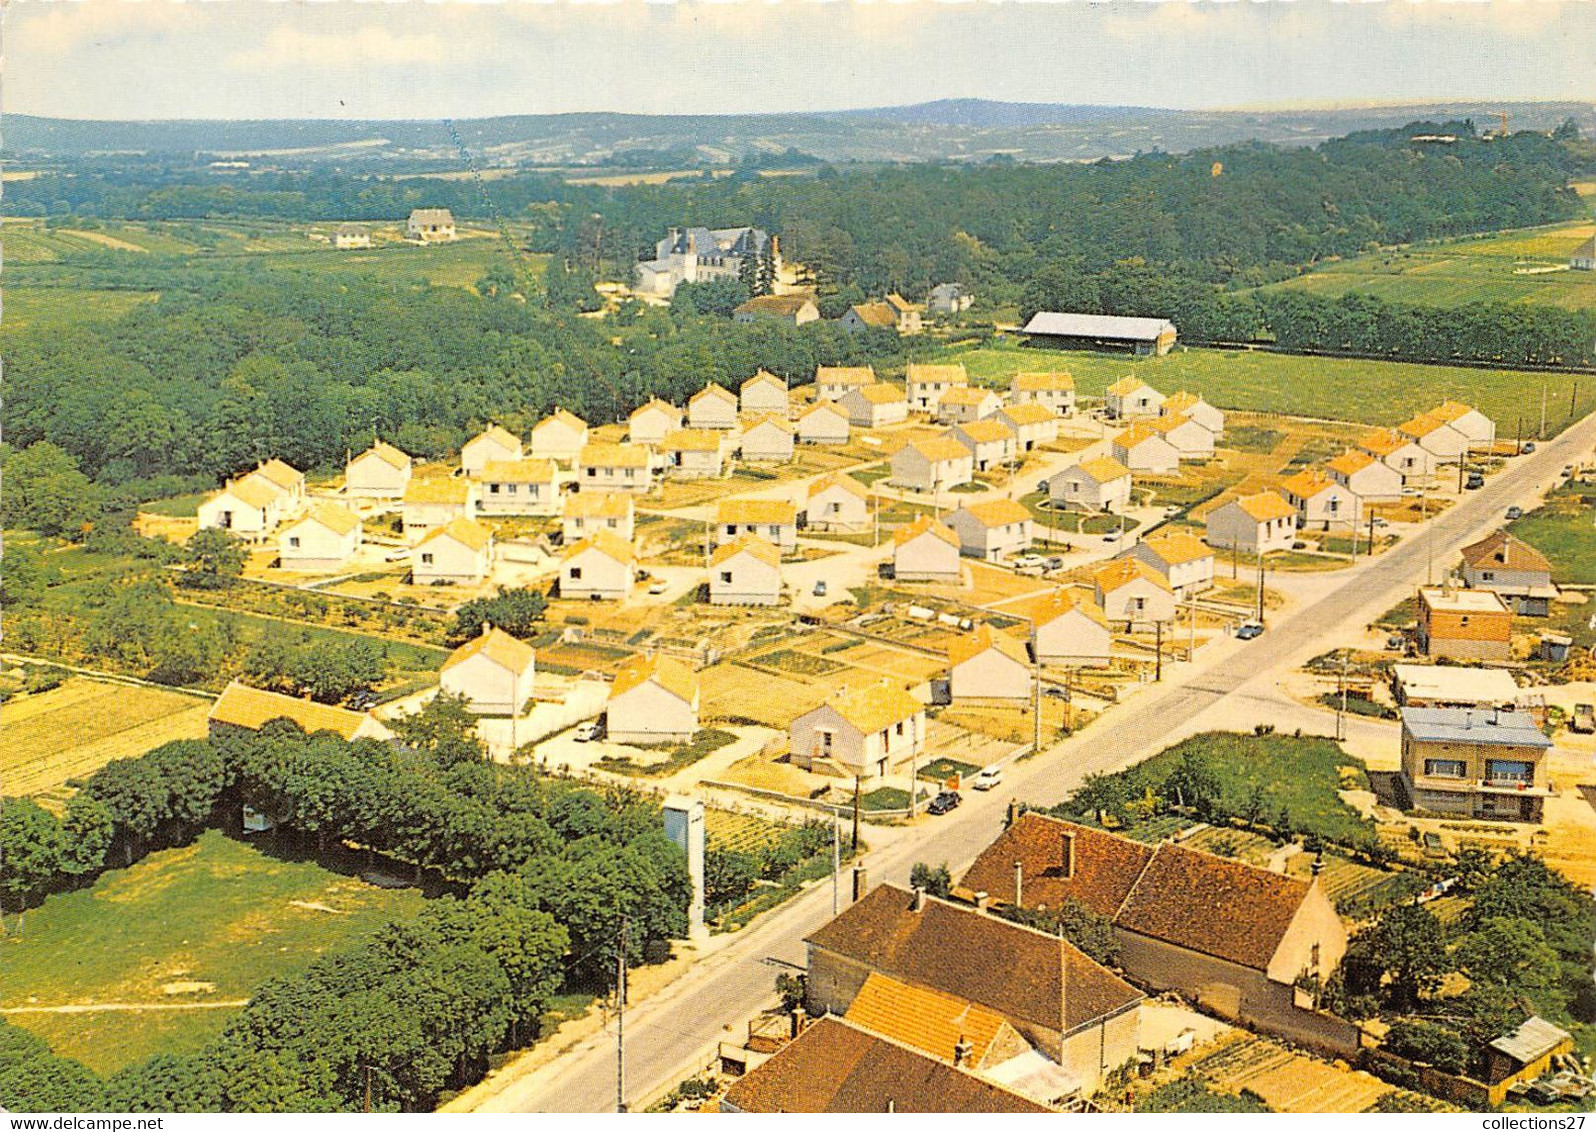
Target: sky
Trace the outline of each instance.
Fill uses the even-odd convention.
[[[439,118],[606,110],[645,113],[753,113],[891,106],[951,97],[1181,108],[1264,107],[1442,100],[1596,100],[1596,0],[1103,0],[674,0],[12,0],[4,5],[5,112],[81,118]]]

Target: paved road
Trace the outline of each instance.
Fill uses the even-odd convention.
[[[1433,521],[1427,530],[1339,575],[1328,592],[1278,617],[1264,636],[1252,642],[1218,641],[1196,665],[1177,667],[1166,685],[1146,690],[1086,730],[1010,770],[1002,790],[970,795],[962,808],[947,817],[922,819],[921,827],[866,856],[871,882],[903,881],[915,860],[948,861],[958,872],[996,835],[1009,797],[1046,805],[1064,799],[1089,772],[1124,768],[1189,735],[1213,726],[1236,726],[1237,717],[1302,726],[1305,710],[1276,693],[1275,679],[1364,626],[1413,591],[1433,557],[1437,575],[1454,561],[1457,548],[1496,526],[1506,505],[1533,503],[1565,464],[1589,457],[1596,434],[1594,415],[1510,466]],[[767,959],[802,963],[802,939],[832,915],[832,889],[823,884],[797,897],[756,926],[726,940],[674,983],[626,1013],[628,1099],[648,1097],[703,1065],[703,1052],[720,1038],[735,1039],[744,1020],[773,1001],[774,966]],[[608,1030],[578,1044],[550,1064],[507,1085],[483,1109],[501,1111],[613,1111],[616,1100],[614,1034]]]

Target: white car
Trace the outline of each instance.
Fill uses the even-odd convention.
[[[575,729],[573,737],[576,742],[586,743],[601,738],[603,734],[603,725],[599,722],[594,720],[582,723]]]
[[[648,587],[647,594],[656,596],[664,594],[668,588],[668,584],[666,580],[662,579],[655,579]]]
[[[972,787],[977,790],[989,790],[1001,783],[1003,775],[1001,767],[995,766],[988,766],[979,771],[971,783]]]

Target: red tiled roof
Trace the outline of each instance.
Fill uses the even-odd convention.
[[[1100,915],[1115,916],[1153,854],[1153,847],[1105,832],[1031,812],[1021,816],[981,853],[960,881],[961,889],[987,892],[995,903],[1013,903],[1015,861],[1021,862],[1022,900],[1027,907],[1043,904],[1056,909],[1071,897]],[[1075,834],[1073,876],[1064,876],[1063,847],[1066,834]]]

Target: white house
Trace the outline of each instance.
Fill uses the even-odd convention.
[[[724,470],[727,442],[724,433],[714,429],[689,428],[673,431],[665,436],[656,447],[665,462],[665,472],[669,477],[684,479],[713,478],[721,476]]]
[[[636,556],[631,542],[606,529],[600,529],[569,547],[562,554],[560,569],[560,597],[569,599],[625,600],[630,594],[635,577]]]
[[[945,317],[955,315],[969,308],[974,303],[973,295],[959,283],[944,283],[934,286],[929,292],[926,305],[927,313]]]
[[[728,430],[737,427],[738,407],[738,396],[725,386],[714,383],[709,383],[689,399],[687,411],[688,424],[690,428]]]
[[[357,225],[344,224],[337,227],[332,238],[332,244],[336,250],[350,250],[371,248],[371,239],[369,230]]]
[[[805,524],[809,530],[831,532],[856,532],[868,529],[871,521],[868,489],[851,475],[838,473],[816,479],[809,485],[805,514]]]
[[[908,402],[902,389],[889,383],[877,383],[873,385],[855,387],[843,396],[837,404],[847,412],[851,426],[863,428],[876,428],[904,421],[908,413]]]
[[[650,449],[637,443],[622,444],[591,442],[582,449],[577,462],[577,482],[582,490],[617,491],[635,493],[647,493],[654,485],[654,470]]]
[[[1131,470],[1159,474],[1168,474],[1178,471],[1180,451],[1164,437],[1162,433],[1147,421],[1138,421],[1112,438],[1111,451],[1114,459]]]
[[[1118,558],[1099,568],[1093,575],[1095,601],[1102,609],[1105,617],[1112,622],[1124,621],[1129,625],[1171,621],[1176,616],[1177,600],[1174,591],[1159,573],[1138,558]]]
[[[984,387],[964,385],[949,388],[939,396],[932,412],[936,421],[949,425],[973,421],[994,414],[1001,406],[1001,400],[995,391]]]
[[[760,368],[754,375],[743,382],[739,390],[739,410],[744,414],[773,414],[785,418],[789,411],[789,390],[786,380]]]
[[[1111,457],[1103,456],[1077,463],[1050,478],[1048,489],[1051,506],[1080,510],[1119,512],[1129,506],[1133,475],[1122,463]]]
[[[1166,413],[1147,422],[1148,426],[1159,433],[1176,451],[1180,460],[1205,460],[1213,457],[1215,449],[1215,434],[1206,426],[1186,415]]]
[[[1134,557],[1153,569],[1180,599],[1212,588],[1214,575],[1214,555],[1212,549],[1194,536],[1183,533],[1160,533],[1150,536],[1123,553],[1118,557]]]
[[[759,418],[745,427],[740,438],[740,450],[743,460],[751,462],[789,462],[794,458],[795,442],[795,429],[783,413]]]
[[[525,453],[521,439],[497,424],[490,424],[482,433],[468,441],[461,449],[461,465],[466,477],[477,477],[488,461],[513,461],[522,459]]]
[[[225,530],[244,540],[257,541],[269,535],[280,521],[282,493],[274,491],[271,486],[252,477],[240,480],[231,480],[216,494],[201,503],[198,508],[198,528]]]
[[[1030,511],[1016,501],[1007,498],[962,505],[948,516],[947,525],[958,534],[962,554],[988,561],[997,561],[1003,557],[1027,551],[1031,545],[1033,520]]]
[[[1117,419],[1145,418],[1159,415],[1165,396],[1136,376],[1126,376],[1109,386],[1106,392],[1106,403],[1109,415]]]
[[[359,517],[343,506],[331,502],[314,506],[305,517],[283,528],[278,535],[279,565],[282,569],[303,572],[321,572],[341,569],[353,559],[362,542],[362,525]]]
[[[1596,235],[1593,235],[1577,248],[1571,257],[1569,263],[1572,270],[1596,271]]]
[[[412,481],[407,488],[402,503],[402,530],[407,539],[415,540],[457,519],[473,520],[477,513],[478,494],[475,485],[463,478],[446,477]]]
[[[834,402],[824,399],[815,403],[801,413],[797,420],[797,434],[800,441],[807,444],[838,445],[848,443],[850,426],[847,412]]]
[[[1463,458],[1469,448],[1469,438],[1443,420],[1429,415],[1420,415],[1398,426],[1396,430],[1433,455],[1437,463],[1453,463]]]
[[[558,406],[554,412],[540,420],[531,430],[531,455],[535,458],[553,461],[566,469],[573,469],[582,448],[588,443],[589,426],[583,419]]]
[[[451,653],[440,668],[440,686],[443,693],[464,698],[469,709],[476,714],[507,716],[520,715],[533,693],[535,673],[535,650],[528,644],[495,627],[485,624],[480,634]]]
[[[377,440],[369,449],[350,459],[346,465],[345,486],[346,494],[352,498],[401,499],[412,475],[412,461],[409,456],[394,446]]]
[[[817,400],[838,400],[853,388],[878,383],[872,366],[823,366],[817,366],[815,377],[815,395]]]
[[[1404,479],[1399,471],[1365,451],[1349,450],[1325,463],[1325,469],[1336,482],[1360,498],[1364,504],[1399,501]]]
[[[1009,403],[1013,405],[1036,403],[1043,405],[1059,416],[1073,415],[1076,403],[1076,386],[1072,375],[1062,371],[1043,372],[1019,372],[1012,379],[1009,392]]]
[[[717,546],[726,544],[746,535],[756,535],[774,544],[785,554],[795,550],[797,533],[797,516],[795,504],[786,500],[762,499],[730,499],[721,501],[717,506],[713,541]]]
[[[491,460],[484,465],[479,478],[477,512],[484,516],[548,516],[560,513],[560,480],[557,465],[550,459],[528,458],[514,461]]]
[[[780,602],[782,583],[780,550],[770,542],[756,535],[745,535],[718,547],[710,556],[708,568],[708,587],[710,603],[716,605],[774,605]]]
[[[454,240],[457,236],[455,223],[451,210],[446,208],[419,208],[411,211],[406,222],[406,238],[422,242],[445,242]]]
[[[917,411],[934,412],[942,396],[954,388],[968,386],[966,367],[962,363],[948,364],[933,364],[909,363],[906,369],[907,403]]]
[[[1182,390],[1168,396],[1161,405],[1161,414],[1168,416],[1185,416],[1207,429],[1216,437],[1224,433],[1225,416],[1222,411],[1209,403],[1199,394]]]
[[[1426,414],[1446,423],[1454,430],[1462,434],[1466,439],[1470,450],[1489,450],[1494,447],[1496,436],[1496,424],[1491,418],[1469,405],[1455,401],[1448,401]]]
[[[282,460],[274,457],[260,464],[241,478],[262,481],[283,495],[280,505],[283,516],[287,517],[295,512],[305,503],[305,475]]]
[[[634,445],[657,444],[668,433],[682,427],[684,416],[679,408],[656,397],[633,410],[628,419],[628,441]]]
[[[894,580],[902,582],[932,582],[958,584],[962,578],[960,538],[953,530],[930,515],[922,515],[912,523],[894,531]]]
[[[988,471],[1008,465],[1016,458],[1016,435],[1014,430],[995,417],[961,423],[953,427],[949,434],[970,452],[974,471]]]
[[[562,499],[562,541],[564,545],[572,545],[600,530],[606,530],[628,544],[634,539],[634,498],[628,494],[593,491],[567,494]]]
[[[1033,627],[1033,643],[1037,661],[1042,664],[1075,667],[1107,667],[1110,662],[1112,636],[1107,620],[1099,607],[1081,593],[1071,589],[1056,589],[1032,600],[1014,611],[1030,621]]]
[[[841,690],[823,704],[793,720],[788,729],[792,764],[808,770],[827,770],[864,779],[876,778],[925,755],[925,706],[900,687],[884,680]]]
[[[1051,443],[1057,439],[1060,419],[1046,403],[1037,400],[1003,406],[989,419],[1001,422],[1014,432],[1018,452],[1029,452],[1042,445]]]
[[[1008,633],[993,631],[990,625],[982,623],[971,635],[954,638],[947,650],[950,668],[949,689],[952,700],[994,700],[1025,701],[1031,698],[1033,677],[1029,655],[1025,644]]]
[[[895,486],[926,492],[940,492],[972,481],[974,465],[970,450],[951,436],[939,435],[911,440],[891,456],[890,462],[891,472],[889,482]]]
[[[1357,446],[1358,450],[1373,456],[1399,473],[1405,485],[1421,483],[1434,476],[1438,463],[1435,455],[1407,436],[1394,429],[1377,429],[1360,437]]]
[[[769,294],[752,297],[734,308],[732,318],[734,322],[744,324],[765,321],[776,322],[789,326],[801,326],[820,319],[821,315],[818,307],[812,299],[802,294]]]
[[[684,664],[672,658],[656,654],[633,657],[621,666],[611,686],[606,708],[606,737],[616,742],[637,745],[690,742],[699,729],[700,693],[698,675]]]
[[[1290,504],[1297,509],[1299,529],[1316,526],[1328,531],[1333,525],[1354,524],[1361,519],[1361,499],[1346,486],[1331,476],[1324,468],[1310,465],[1283,480],[1280,486]]]
[[[412,581],[418,585],[447,584],[476,584],[482,582],[491,570],[494,542],[492,531],[471,519],[457,518],[429,532],[411,551]]]
[[[1278,491],[1271,490],[1231,500],[1207,513],[1205,541],[1215,549],[1234,549],[1256,554],[1290,549],[1296,536],[1297,509]]]

